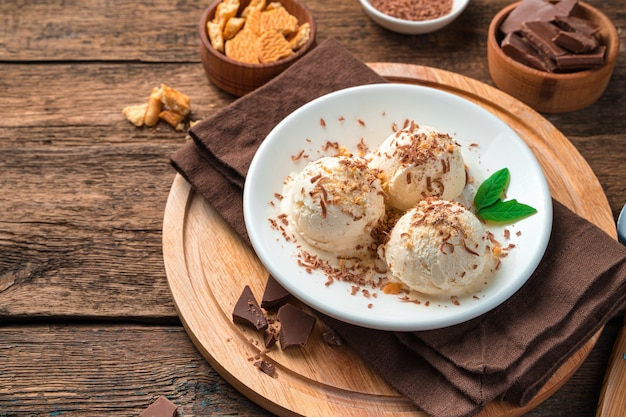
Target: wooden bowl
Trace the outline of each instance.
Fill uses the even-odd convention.
[[[310,23],[311,32],[309,40],[300,48],[289,57],[272,63],[262,64],[252,64],[240,62],[228,57],[223,53],[213,48],[209,40],[207,30],[207,23],[214,18],[216,9],[221,0],[215,0],[204,12],[199,24],[199,32],[201,41],[200,50],[201,59],[208,79],[215,85],[221,89],[236,96],[242,96],[254,90],[267,82],[279,74],[315,47],[316,43],[316,25],[312,13],[304,4],[296,0],[279,0],[289,13],[298,19],[299,24]],[[241,0],[238,15],[249,4],[251,0]]]
[[[601,67],[569,73],[551,73],[538,70],[524,65],[505,55],[500,47],[502,36],[498,28],[511,11],[522,2],[517,2],[502,9],[492,20],[488,32],[488,64],[491,77],[497,87],[527,104],[534,109],[540,112],[551,113],[560,113],[578,110],[591,105],[602,95],[608,84],[614,68],[619,48],[619,36],[612,22],[601,12],[595,8],[583,2],[579,1],[573,16],[584,18],[598,24],[601,28],[597,36],[602,44],[607,47],[605,54],[605,62]]]

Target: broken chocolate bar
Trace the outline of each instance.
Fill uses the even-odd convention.
[[[305,346],[314,327],[316,320],[314,317],[290,304],[286,304],[279,308],[277,316],[281,324],[279,336],[280,345],[282,350],[295,347],[301,347]]]
[[[246,325],[260,331],[264,330],[268,328],[268,323],[251,290],[247,284],[243,290],[241,295],[234,308],[232,314],[234,323]]]
[[[577,6],[578,2],[578,0],[562,0],[557,3],[555,3],[555,8],[558,10],[559,14],[563,15],[568,16],[574,12]]]
[[[511,33],[507,34],[502,42],[501,47],[504,53],[516,61],[527,66],[544,71],[551,71],[555,65],[550,60],[543,57],[532,47],[528,41],[515,33]]]
[[[177,415],[177,406],[170,402],[165,396],[161,396],[147,408],[141,412],[140,417],[173,417]]]
[[[604,55],[606,50],[606,46],[599,46],[596,51],[586,54],[568,54],[556,58],[556,63],[559,70],[565,71],[589,69],[600,66],[604,63]]]
[[[553,21],[556,14],[563,14],[552,3],[542,0],[524,0],[513,10],[509,14],[500,26],[500,30],[505,34],[521,30],[523,23],[531,21],[543,21],[548,22]]]
[[[261,307],[268,309],[277,308],[283,305],[290,298],[291,294],[279,284],[273,276],[269,275],[264,292],[261,303]]]
[[[568,31],[573,32],[578,32],[583,33],[589,35],[593,35],[601,29],[600,26],[588,20],[572,16],[559,16],[555,16],[555,20],[558,26]]]
[[[537,49],[552,59],[558,56],[564,55],[568,52],[560,47],[552,39],[559,34],[558,28],[554,25],[548,22],[533,21],[523,23],[522,28],[522,33],[527,40]]]
[[[557,35],[553,39],[554,43],[574,53],[588,53],[596,49],[599,45],[597,40],[593,35],[589,35],[579,32],[559,31]]]
[[[582,70],[601,66],[604,62],[604,52],[594,34],[600,30],[599,26],[588,20],[568,15],[576,9],[578,0],[564,0],[552,2],[544,0],[523,0],[505,19],[500,28],[504,36],[500,44],[503,52],[511,58],[529,67],[549,72],[568,72]]]

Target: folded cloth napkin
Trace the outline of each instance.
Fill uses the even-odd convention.
[[[503,399],[522,406],[533,397],[559,366],[594,335],[626,302],[626,249],[594,225],[580,217],[554,200],[554,222],[550,242],[541,264],[522,289],[499,307],[473,320],[444,329],[418,332],[389,332],[367,329],[323,317],[386,381],[427,413],[436,416],[464,417],[475,414],[491,401]],[[257,148],[273,127],[292,111],[315,98],[336,90],[357,85],[386,82],[381,77],[355,58],[336,41],[330,38],[279,76],[254,92],[239,99],[212,117],[194,126],[190,131],[192,139],[172,156],[172,164],[214,207],[247,242],[247,235],[243,219],[242,192],[248,166]]]

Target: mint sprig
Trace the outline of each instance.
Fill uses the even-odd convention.
[[[515,199],[504,201],[505,193],[510,181],[510,172],[508,168],[503,168],[493,174],[482,183],[478,189],[474,198],[474,204],[477,216],[485,221],[504,223],[516,221],[536,213],[536,209],[528,205],[519,202]]]

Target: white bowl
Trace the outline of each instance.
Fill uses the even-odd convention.
[[[433,32],[441,29],[455,20],[464,10],[468,4],[470,0],[453,0],[453,4],[451,12],[446,15],[436,19],[420,21],[414,21],[399,19],[383,13],[371,5],[370,0],[359,0],[364,10],[372,20],[387,29],[398,33],[411,35],[424,34]]]
[[[254,249],[269,272],[292,294],[316,310],[343,321],[365,327],[386,330],[411,331],[434,329],[461,323],[489,311],[513,295],[526,281],[538,265],[546,249],[552,226],[552,204],[547,182],[538,161],[523,140],[506,124],[487,110],[456,95],[427,87],[399,84],[376,84],[341,90],[311,101],[288,116],[269,133],[252,160],[245,183],[243,200],[245,224]],[[372,151],[392,132],[393,126],[402,126],[406,119],[435,128],[454,137],[460,145],[468,171],[475,181],[466,187],[464,198],[473,201],[475,187],[497,170],[508,167],[511,175],[506,197],[534,206],[539,212],[513,224],[493,225],[487,227],[505,247],[510,243],[516,245],[502,261],[491,282],[481,288],[479,292],[460,296],[456,302],[445,295],[427,304],[416,304],[399,300],[400,295],[386,294],[379,290],[371,299],[351,293],[353,284],[337,280],[327,286],[328,277],[320,270],[309,271],[298,263],[301,242],[286,239],[267,219],[276,219],[280,210],[276,195],[282,193],[286,177],[300,171],[308,162],[335,152],[326,145],[336,141],[356,154],[363,143]],[[294,158],[297,154],[309,157]]]

